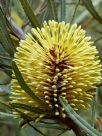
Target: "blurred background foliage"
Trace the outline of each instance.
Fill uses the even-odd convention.
[[[31,27],[41,27],[44,20],[55,19],[53,20],[69,22],[72,24],[75,23],[82,26],[82,28],[86,30],[87,34],[91,36],[93,41],[99,52],[100,60],[102,57],[102,0],[0,0],[0,101],[2,100],[6,102],[7,103],[9,102],[10,88],[10,83],[12,71],[11,61],[13,58],[15,50],[16,52],[16,47],[20,45],[19,44],[20,39],[24,39],[25,37],[24,33],[30,32]],[[22,129],[19,127],[18,120],[15,120],[9,110],[5,106],[1,105],[0,106],[0,136],[42,136],[40,135],[47,136],[52,136],[50,135],[57,136],[74,136],[74,133],[70,130],[66,129],[66,127],[59,124],[59,126],[56,122],[50,121],[42,122],[42,123],[34,125],[34,129],[30,126]],[[96,128],[101,132],[102,130],[102,87],[100,86],[97,92],[97,99],[96,97],[93,99],[92,108],[85,112],[81,112],[80,115],[84,117],[90,124]],[[28,2],[28,5],[26,5],[26,2]]]

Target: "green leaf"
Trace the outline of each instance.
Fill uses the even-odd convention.
[[[15,48],[16,47],[19,45],[19,40],[21,39],[25,39],[25,35],[22,29],[22,28],[19,27],[12,19],[13,18],[8,17],[7,19],[7,23],[8,27],[10,30],[10,36],[15,46],[15,43],[16,44]]]
[[[24,122],[19,123],[23,126],[27,124],[30,126],[39,133],[43,135],[43,136],[47,136],[44,134],[34,126],[31,124],[30,123],[31,121],[35,121],[35,119],[20,111],[16,109],[16,110],[21,116],[24,120],[22,121]]]
[[[4,71],[11,79],[12,77],[12,69],[7,69],[9,68],[2,67],[2,71]]]
[[[78,1],[75,6],[75,7],[72,18],[71,19],[70,24],[73,24],[73,21],[78,8],[80,1],[81,0],[78,0]]]
[[[2,70],[3,71],[10,77],[11,77],[12,73],[12,68],[10,64],[11,63],[10,60],[7,60],[0,57],[0,67]]]
[[[61,136],[63,134],[67,131],[69,130],[67,128],[66,130],[62,130],[60,134],[56,135],[58,136]]]
[[[1,21],[0,22],[0,42],[5,50],[8,52],[11,57],[13,57],[15,50],[11,39],[9,33],[7,29],[7,26],[6,19],[0,6],[0,20],[3,20]]]
[[[61,10],[61,21],[65,21],[65,16],[66,10],[65,12],[66,9],[65,4],[66,6],[65,1],[66,0],[60,0]]]
[[[36,18],[36,17],[33,12],[31,6],[30,6],[28,1],[26,0],[18,0],[20,1],[23,8],[25,12],[25,13],[29,19],[33,27],[39,27],[39,24]]]
[[[31,121],[35,121],[35,118],[32,117],[27,114],[26,114],[23,112],[15,108],[14,110],[19,113],[19,114],[25,121],[27,123]]]
[[[41,114],[42,112],[43,114],[44,110],[36,107],[30,106],[25,104],[17,103],[11,103],[11,105],[10,103],[11,107],[22,109],[32,112]]]
[[[95,9],[91,0],[82,0],[83,3],[92,16],[100,23],[102,24],[102,19],[98,13]]]
[[[10,61],[9,63],[6,61],[0,58],[0,67],[5,67],[9,69],[11,69],[12,68],[10,64]]]
[[[62,131],[66,130],[66,127],[65,129],[64,127],[59,125],[60,124],[51,124],[39,123],[35,123],[34,125],[35,127],[46,128],[57,129]],[[67,129],[68,130],[68,127]]]
[[[47,136],[43,133],[33,125],[29,123],[28,123],[34,130],[41,134],[41,135],[45,136]]]
[[[11,117],[15,117],[15,115],[9,113],[1,112],[0,113],[0,118]]]
[[[97,105],[98,97],[98,89],[96,92],[97,94],[93,97],[92,106],[92,113],[91,117],[92,115],[91,120],[91,124],[94,128],[95,126],[96,114]]]
[[[49,8],[51,11],[51,12],[53,19],[57,21],[58,20],[57,15],[56,7],[55,2],[54,0],[48,0]]]
[[[28,126],[28,122],[30,122],[30,121],[23,119],[21,119],[19,123],[20,127],[24,128],[27,124]]]
[[[4,106],[6,109],[11,110],[12,108],[9,104],[5,102],[0,100],[0,105]]]
[[[0,0],[0,5],[2,8],[5,15],[7,14],[10,1],[8,0]]]
[[[13,61],[12,63],[12,67],[14,71],[16,78],[18,81],[18,82],[23,90],[35,101],[37,101],[37,102],[41,104],[39,105],[46,107],[44,108],[49,108],[47,104],[37,96],[35,94],[28,86],[25,82],[17,66],[15,62]]]
[[[72,109],[74,108],[71,108],[71,107],[66,100],[62,97],[60,97],[60,101],[66,112],[69,118],[70,117],[73,121],[74,122],[78,125],[78,126],[84,130],[89,134],[92,136],[102,136],[102,134],[101,134],[96,130],[92,127],[84,120]]]
[[[4,56],[0,54],[0,59],[11,60],[11,58],[10,57],[5,55],[6,56]]]
[[[98,41],[102,40],[102,36],[101,36],[95,40],[94,43],[98,42]]]

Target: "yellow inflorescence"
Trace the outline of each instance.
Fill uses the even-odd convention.
[[[34,92],[38,96],[48,104],[55,111],[55,115],[59,115],[63,113],[63,109],[59,101],[59,96],[63,96],[67,99],[69,104],[76,110],[82,109],[86,109],[90,106],[90,101],[95,93],[96,86],[100,83],[101,75],[101,68],[100,61],[97,56],[98,52],[92,41],[90,41],[91,38],[85,36],[85,31],[81,27],[76,24],[70,26],[70,24],[63,22],[58,23],[54,21],[49,21],[48,24],[44,21],[42,29],[38,28],[36,29],[32,28],[32,34],[27,34],[25,40],[21,40],[20,45],[17,49],[14,60],[16,63],[25,80],[25,81]],[[22,90],[16,79],[12,79],[11,85],[12,89],[11,100],[12,98],[12,103],[21,103],[36,107],[40,107],[40,105]],[[23,112],[31,114],[28,110]]]

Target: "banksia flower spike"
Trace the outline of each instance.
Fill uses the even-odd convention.
[[[63,96],[73,108],[76,111],[82,109],[87,109],[90,105],[92,98],[95,93],[96,87],[100,82],[101,76],[101,68],[100,61],[98,56],[98,52],[92,41],[90,41],[90,37],[85,36],[85,31],[81,27],[76,24],[72,25],[71,27],[69,23],[61,22],[60,23],[53,21],[48,21],[48,23],[44,22],[42,28],[32,28],[32,34],[27,34],[25,40],[21,40],[20,45],[17,49],[14,60],[16,63],[24,79],[27,84],[35,94],[49,106],[54,112],[55,116],[60,116],[65,117],[64,109],[62,107],[59,101],[59,96]],[[12,87],[11,97],[12,103],[18,103],[26,104],[32,107],[36,107],[41,108],[40,104],[33,100],[20,86],[16,78],[11,80],[11,89]],[[40,116],[39,113],[34,114],[29,111],[24,110],[24,114],[25,113],[33,117],[36,117]],[[16,76],[13,74],[14,78]]]

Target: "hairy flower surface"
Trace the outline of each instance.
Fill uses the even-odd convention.
[[[20,45],[17,49],[14,60],[23,76],[26,83],[36,95],[43,100],[52,108],[56,115],[63,115],[63,109],[59,101],[59,96],[63,96],[67,99],[69,104],[75,109],[73,110],[87,109],[89,106],[93,96],[95,94],[96,86],[100,83],[101,75],[101,67],[99,57],[97,56],[98,52],[92,41],[90,41],[90,37],[85,36],[85,31],[81,27],[76,24],[70,26],[70,24],[63,22],[58,23],[54,21],[49,21],[48,23],[44,22],[42,29],[38,28],[36,29],[32,28],[32,34],[27,34],[25,40],[21,40]],[[12,90],[11,95],[12,103],[19,103],[26,104],[33,107],[40,107],[39,103],[35,101],[23,90],[21,88],[16,78],[13,78],[11,84]],[[32,113],[24,109],[24,113],[32,114],[32,116],[37,116]]]

